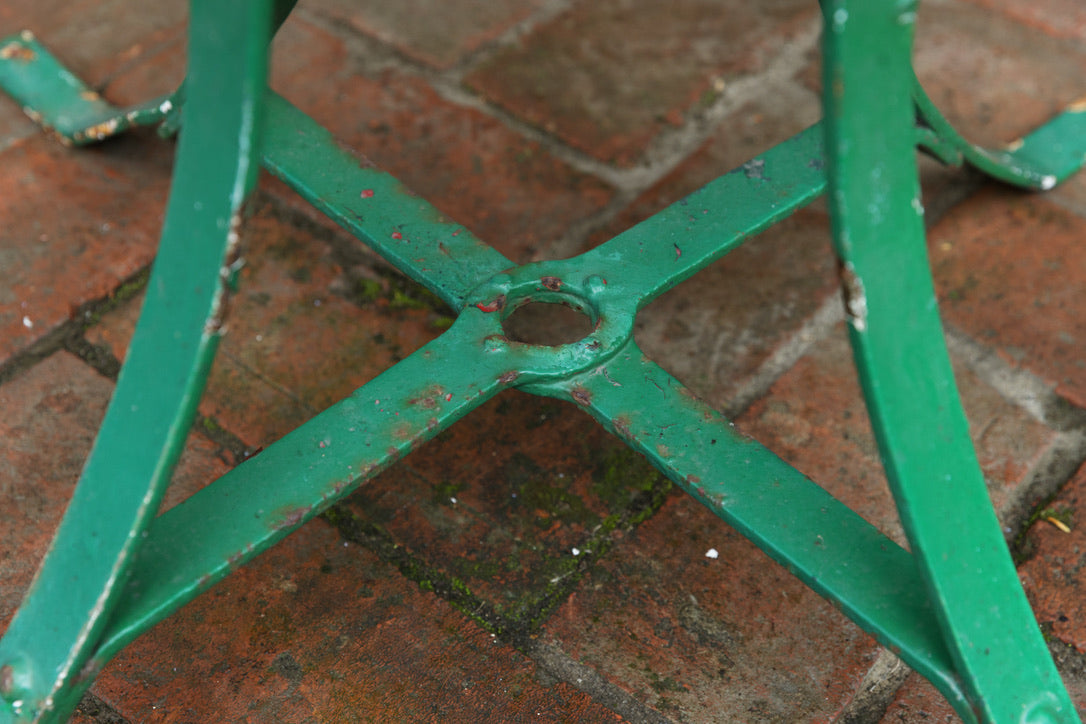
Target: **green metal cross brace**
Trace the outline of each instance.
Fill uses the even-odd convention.
[[[967,162],[1018,186],[1047,189],[1077,169],[1086,153],[1086,109],[1074,108],[1006,152],[975,148],[954,133],[917,84],[909,62],[915,4],[825,2],[826,124],[812,127],[609,242],[575,259],[514,267],[508,260],[336,144],[327,132],[263,85],[267,38],[294,3],[217,5],[195,1],[184,124],[167,224],[144,312],[108,416],[50,556],[0,646],[0,721],[52,721],[66,717],[98,668],[131,640],[415,447],[508,386],[577,403],[719,516],[747,536],[936,684],[965,721],[1077,721],[1013,574],[964,429],[927,272],[913,155],[916,143],[948,163]],[[214,347],[240,203],[251,181],[263,105],[263,164],[316,206],[459,312],[458,321],[443,335],[180,505],[150,520],[188,425]],[[826,191],[827,166],[834,226],[857,359],[887,469],[914,555],[909,554],[762,446],[735,433],[730,423],[641,353],[632,341],[633,319],[647,302]],[[30,36],[0,39],[0,82],[43,122],[72,143],[92,142],[138,122],[176,128],[181,94],[124,112],[91,95]],[[501,323],[515,308],[532,301],[568,304],[592,318],[594,331],[572,344],[541,348],[508,339]],[[96,518],[106,494],[129,504],[128,528],[101,529]],[[104,481],[103,466],[122,458],[118,446],[131,447],[135,430],[143,453],[118,479]],[[976,528],[948,537],[939,505],[971,510]],[[171,370],[161,391],[147,383],[164,354],[191,349]],[[198,252],[177,251],[178,224],[198,228]],[[179,312],[177,291],[193,284],[207,292]],[[83,534],[90,531],[113,543],[87,551]]]

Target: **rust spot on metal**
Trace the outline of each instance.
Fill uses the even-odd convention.
[[[475,307],[484,312],[489,313],[501,311],[505,307],[506,301],[506,295],[503,294],[498,296],[492,301],[488,303],[477,303]]]
[[[514,370],[503,374],[498,378],[498,382],[502,384],[508,384],[512,382],[518,378],[520,373]]]
[[[219,289],[212,307],[212,313],[205,325],[205,334],[226,334],[226,320],[229,310],[232,283],[234,276],[240,269],[243,264],[241,257],[240,230],[242,213],[240,209],[232,215],[228,232],[226,251],[223,263],[219,271]]]
[[[858,333],[866,330],[867,304],[863,283],[851,263],[838,261],[838,268],[847,317],[849,321]]]
[[[427,422],[427,430],[431,432],[436,431],[439,426],[439,420],[435,417],[430,417]]]
[[[284,530],[293,528],[300,524],[311,510],[311,506],[302,506],[289,511],[286,515],[278,519],[273,525],[273,529],[278,530]]]
[[[591,392],[582,386],[578,385],[572,388],[570,394],[574,401],[583,406],[588,406],[591,402]]]
[[[624,416],[619,416],[613,419],[612,423],[616,433],[628,440],[634,440],[635,438],[630,429],[630,422],[628,418]]]
[[[8,696],[13,693],[14,685],[14,670],[13,665],[6,664],[0,668],[0,695]]]
[[[441,385],[433,384],[428,386],[414,396],[407,400],[408,404],[420,407],[424,409],[432,410],[437,408],[439,404],[438,399],[444,396],[445,390]]]
[[[559,291],[562,285],[561,281],[558,277],[550,276],[541,277],[541,284],[547,289],[553,291]]]
[[[25,63],[35,60],[36,54],[29,48],[16,41],[9,43],[0,50],[0,58],[7,60],[15,60]]]
[[[662,444],[658,444],[656,447],[657,454],[663,457],[670,457],[670,450],[667,445]]]
[[[675,252],[676,259],[680,259],[682,255],[682,251],[678,245],[673,243],[673,245]]]
[[[386,454],[391,457],[395,457],[399,454],[397,448],[393,446],[389,446],[386,450]],[[375,468],[379,465],[375,464],[370,467]]]
[[[103,140],[115,133],[119,125],[119,119],[113,118],[90,127],[79,133],[72,134],[81,138],[87,138],[97,140]]]
[[[100,671],[103,665],[102,661],[96,657],[92,657],[86,661],[75,678],[75,682],[82,682],[94,679]]]
[[[694,486],[698,485],[701,481],[700,482],[700,477],[689,473],[686,477],[686,482],[691,485]]]

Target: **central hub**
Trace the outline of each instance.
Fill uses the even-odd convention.
[[[554,347],[578,342],[593,332],[596,327],[595,321],[584,309],[582,305],[569,301],[536,301],[529,299],[513,305],[512,310],[502,321],[502,327],[506,335],[511,341],[540,346]]]
[[[487,353],[507,356],[510,366],[519,376],[530,375],[538,379],[567,377],[600,364],[620,349],[631,336],[634,316],[633,299],[622,297],[621,284],[611,286],[601,274],[578,269],[573,259],[530,264],[496,275],[478,287],[465,302],[472,313],[467,315]]]

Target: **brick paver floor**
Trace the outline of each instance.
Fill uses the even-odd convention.
[[[78,722],[952,722],[955,717],[929,684],[570,405],[508,391],[142,637],[105,668],[75,717]],[[819,119],[819,15],[815,0],[547,0],[358,2],[303,0],[275,43],[274,86],[333,132],[517,263],[570,256],[599,243]],[[921,160],[931,259],[955,367],[985,476],[1040,624],[1075,700],[1086,708],[1086,610],[1083,606],[1086,479],[1086,173],[1047,195],[1026,194]],[[111,393],[138,312],[168,193],[173,145],[143,131],[84,150],[69,150],[35,128],[11,99],[0,97],[0,626],[4,629],[49,544]],[[902,539],[850,362],[824,207],[816,203],[654,302],[638,317],[637,343],[700,395],[890,535]],[[262,178],[243,234],[248,259],[222,347],[166,506],[173,504],[435,337],[451,323],[450,312],[269,178]],[[1078,0],[929,0],[921,10],[915,65],[931,94],[968,136],[1007,143],[1086,94],[1086,16]],[[6,0],[0,7],[0,36],[28,27],[95,88],[122,105],[168,90],[184,75],[184,2]]]

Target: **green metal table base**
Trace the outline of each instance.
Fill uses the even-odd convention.
[[[183,90],[135,109],[117,110],[92,93],[27,33],[0,40],[0,83],[40,122],[70,144],[90,143],[136,125],[157,124],[167,133],[183,124],[166,223],[142,315],[106,418],[50,552],[0,644],[0,723],[66,719],[103,665],[134,638],[483,402],[509,387],[574,402],[933,682],[966,722],[1079,722],[1033,619],[995,518],[969,439],[943,340],[927,261],[914,155],[917,145],[950,164],[968,163],[1002,180],[1027,188],[1050,189],[1081,166],[1086,156],[1086,107],[1076,106],[1004,151],[976,148],[957,135],[924,94],[910,66],[915,2],[824,1],[824,120],[612,240],[576,258],[516,266],[382,173],[345,151],[317,124],[266,87],[267,42],[294,4],[289,0],[193,1],[190,22],[190,68]],[[637,349],[632,334],[635,316],[648,302],[827,190],[855,358],[891,487],[912,552],[907,552],[697,399]],[[459,313],[447,332],[172,510],[154,518],[203,389],[237,264],[237,219],[260,164]],[[564,303],[591,317],[594,331],[570,345],[540,346],[509,340],[501,322],[527,302]]]

